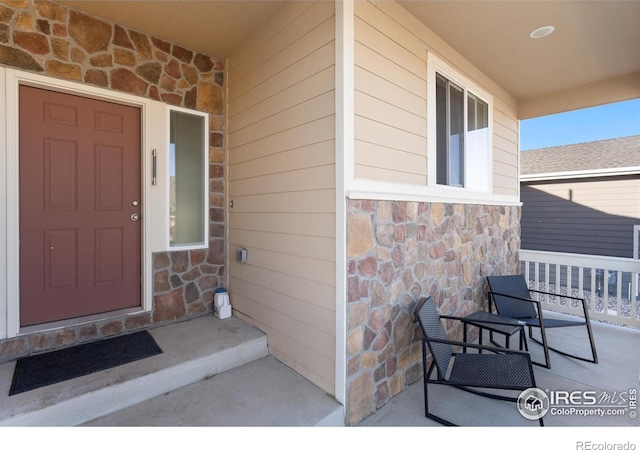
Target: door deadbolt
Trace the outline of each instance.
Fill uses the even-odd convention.
[[[139,202],[137,200],[133,200],[131,204],[133,204],[131,205],[135,207],[139,206]]]
[[[131,214],[130,219],[131,217],[131,220],[135,222],[139,220],[139,215],[134,213],[135,214]]]

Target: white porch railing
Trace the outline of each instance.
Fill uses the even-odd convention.
[[[526,250],[520,250],[521,272],[527,280],[531,289],[556,293],[584,298],[588,306],[591,319],[640,328],[640,300],[639,296],[640,260],[636,259]],[[538,295],[544,309],[578,315],[580,311],[577,304],[551,295]]]

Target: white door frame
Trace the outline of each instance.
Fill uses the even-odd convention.
[[[0,169],[0,178],[6,180],[0,187],[0,278],[2,287],[0,291],[0,339],[10,338],[36,331],[49,330],[110,317],[152,310],[153,297],[152,252],[167,251],[165,238],[168,225],[168,215],[165,210],[166,188],[167,183],[159,182],[151,186],[152,150],[157,150],[157,175],[166,174],[167,146],[165,138],[167,104],[152,100],[101,88],[7,68],[0,68],[0,92],[4,91],[4,101],[0,101],[0,136],[5,136],[6,140],[0,140]],[[85,97],[137,107],[141,110],[141,159],[142,221],[142,308],[122,311],[28,327],[20,328],[19,257],[19,157],[18,91],[21,84]]]

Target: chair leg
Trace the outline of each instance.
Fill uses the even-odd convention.
[[[467,332],[467,322],[464,322],[463,325],[463,342],[467,342],[468,333]],[[467,352],[467,348],[465,347],[463,347],[463,353],[465,353]]]
[[[543,326],[541,327],[542,341],[538,340],[532,336],[532,331],[530,326],[529,329],[529,338],[535,342],[543,346],[545,353],[545,358],[546,364],[543,364],[532,361],[531,363],[550,369],[550,365],[549,350],[553,351],[561,355],[582,361],[598,364],[597,354],[595,344],[591,327],[589,322],[586,323],[589,338],[592,355],[592,359],[590,359],[568,353],[548,345],[546,339]]]
[[[597,352],[596,350],[595,343],[591,326],[591,324],[588,318],[587,319],[586,324],[589,337],[592,354],[593,359],[591,362],[595,363],[593,364],[598,364]]]
[[[423,339],[422,344],[422,354],[423,376],[423,384],[424,396],[425,416],[429,417],[428,416],[428,400],[427,383],[430,370],[427,370],[426,345]]]
[[[522,328],[519,333],[519,350],[522,351],[524,347],[524,351],[529,351],[527,342],[526,337],[524,333],[524,328]]]
[[[531,363],[549,369],[551,368],[550,361],[549,348],[547,343],[545,330],[543,325],[540,327],[541,333],[541,341],[533,337],[532,328],[533,327],[529,326],[529,339],[539,344],[543,347],[545,358],[545,362],[544,364],[534,361]]]
[[[424,397],[425,417],[433,420],[443,425],[448,426],[454,426],[456,425],[429,412],[428,397],[428,381],[431,373],[431,369],[434,363],[433,362],[429,370],[426,370],[426,352],[423,351],[423,379]]]

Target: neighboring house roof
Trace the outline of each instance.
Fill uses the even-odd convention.
[[[640,173],[640,135],[619,138],[546,148],[524,151],[520,152],[520,174],[522,180],[545,179],[554,179],[584,177],[616,175]]]

